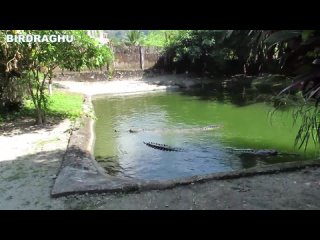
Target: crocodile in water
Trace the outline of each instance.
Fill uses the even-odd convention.
[[[164,151],[183,151],[183,149],[174,147],[164,144],[155,143],[151,142],[143,142],[143,143],[152,148]]]
[[[291,153],[283,153],[273,149],[243,149],[231,148],[227,148],[227,150],[234,152],[245,153],[257,155],[273,156],[280,155],[297,155],[299,154]]]

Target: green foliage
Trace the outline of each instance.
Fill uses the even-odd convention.
[[[78,71],[85,68],[90,69],[101,67],[106,63],[109,64],[113,61],[113,55],[109,47],[101,44],[87,35],[86,31],[78,30],[29,30],[19,31],[19,34],[23,34],[38,35],[42,36],[47,35],[71,35],[75,38],[73,42],[40,43],[14,42],[8,44],[5,40],[5,34],[17,34],[17,31],[6,31],[4,30],[0,32],[0,56],[4,61],[3,72],[9,73],[18,72],[21,77],[19,81],[26,84],[30,95],[36,110],[37,123],[41,123],[45,122],[45,113],[47,109],[48,97],[45,93],[45,83],[48,79],[50,84],[53,76],[53,70],[57,67],[74,71]]]
[[[319,119],[320,115],[318,104],[320,101],[320,81],[320,66],[317,61],[317,57],[319,57],[320,31],[312,30],[282,30],[269,32],[268,36],[263,40],[261,44],[266,44],[266,47],[270,48],[276,46],[278,52],[279,62],[283,70],[294,76],[293,83],[281,91],[279,95],[290,94],[290,92],[299,90],[305,102],[300,103],[298,109],[294,111],[294,115],[295,123],[299,122],[300,127],[295,140],[295,147],[307,149],[308,144],[312,141],[319,147],[320,139],[320,128]]]
[[[109,37],[110,43],[112,46],[119,46],[124,44],[121,40],[121,39],[114,37]]]
[[[272,45],[280,42],[284,42],[289,40],[295,37],[300,37],[302,33],[302,31],[300,30],[281,30],[273,33],[264,40],[265,43],[272,46]]]
[[[126,38],[126,44],[131,45],[133,45],[138,46],[143,44],[145,36],[144,36],[143,32],[142,32],[138,30],[132,30],[128,32],[127,31]]]
[[[293,112],[293,116],[295,123],[299,120],[303,123],[301,123],[297,134],[295,140],[295,146],[299,149],[304,148],[305,152],[311,139],[315,145],[319,147],[320,139],[319,131],[320,127],[320,122],[319,118],[320,114],[320,109],[313,106],[309,104],[302,104]]]
[[[243,39],[248,36],[243,33],[230,32],[229,30],[186,30],[182,31],[179,31],[178,34],[171,36],[169,43],[166,48],[168,55],[172,56],[172,61],[176,68],[180,66],[181,71],[189,70],[201,73],[208,71],[214,73],[227,73],[229,70],[225,67],[226,63],[236,60],[241,64],[244,64],[246,59],[249,54],[249,49],[248,44]],[[233,38],[230,37],[231,33],[236,36]],[[239,41],[234,41],[235,38]]]
[[[145,40],[144,43],[145,46],[150,46],[161,47],[163,48],[173,43],[178,36],[183,31],[179,30],[152,30],[154,31],[150,31]]]
[[[263,72],[274,73],[280,73],[283,62],[281,58],[288,46],[283,43],[277,42],[299,36],[302,33],[297,30],[291,31],[252,30],[191,30],[187,31],[183,31],[176,37],[171,42],[166,48],[167,52],[172,56],[172,62],[177,63],[174,65],[185,65],[185,70],[195,70],[200,73],[209,72],[212,74],[223,74],[228,75],[245,73],[249,75],[256,75]]]
[[[8,44],[6,43],[5,36],[8,31],[0,31],[0,113],[15,111],[21,107],[23,95],[25,94],[25,87],[18,78],[21,75],[18,71],[18,66],[16,58],[20,58],[20,54],[16,54],[17,49],[15,45],[11,52],[8,48]]]
[[[165,33],[161,30],[154,30],[156,31],[151,31],[146,37],[144,44],[146,46],[164,47],[166,42]]]
[[[72,120],[78,118],[82,113],[82,106],[83,98],[81,94],[65,92],[57,90],[50,97],[48,101],[47,116],[50,117],[63,119],[68,118]],[[36,114],[36,110],[33,101],[29,98],[24,99],[24,104],[23,108],[18,111],[14,112],[4,115],[0,115],[0,121],[11,121],[21,117],[32,117]]]
[[[105,63],[110,64],[113,60],[113,56],[112,52],[108,46],[102,45],[97,41],[93,39],[87,35],[86,31],[76,30],[78,31],[69,31],[74,37],[74,41],[70,44],[64,46],[59,44],[60,49],[57,50],[61,55],[59,62],[59,66],[66,69],[74,71],[78,71],[84,68],[92,69],[102,67]]]

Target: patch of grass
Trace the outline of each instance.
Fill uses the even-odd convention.
[[[74,120],[79,117],[82,113],[82,108],[83,98],[81,94],[73,93],[55,89],[52,96],[48,97],[48,109],[46,113],[48,117],[63,119],[68,118]],[[35,109],[32,100],[26,99],[24,103],[24,107],[20,111],[0,116],[0,123],[6,121],[12,121],[18,118],[25,117],[35,117]]]
[[[79,117],[82,113],[83,96],[80,94],[73,93],[61,91],[56,90],[50,98],[49,103],[48,116],[55,116],[65,118],[75,119]]]

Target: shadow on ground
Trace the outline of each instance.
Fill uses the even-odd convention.
[[[5,136],[13,136],[22,134],[33,133],[42,130],[48,131],[48,132],[55,128],[62,120],[58,119],[50,119],[46,124],[38,125],[36,124],[34,119],[30,118],[23,118],[21,119],[17,119],[13,121],[0,123],[0,135]]]
[[[42,151],[34,154],[30,154],[19,157],[12,161],[0,161],[0,170],[1,174],[0,179],[0,189],[1,193],[0,198],[0,209],[63,209],[63,202],[51,199],[50,192],[59,169],[65,150],[55,150],[51,151]]]

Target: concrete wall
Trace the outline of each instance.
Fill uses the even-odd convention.
[[[157,63],[161,56],[161,49],[153,47],[146,47],[148,48],[144,48],[144,56],[145,54],[144,61],[144,69],[148,69],[152,67]]]
[[[163,57],[161,61],[161,49],[154,47],[127,46],[119,46],[113,47],[114,55],[114,67],[113,72],[112,79],[134,78],[141,77],[148,71],[144,71],[153,67],[157,62],[158,64],[157,68],[164,66],[163,65]],[[54,71],[54,80],[65,80],[88,81],[105,81],[109,79],[107,66],[104,66],[99,69],[92,70],[84,69],[80,72],[73,72],[66,70],[63,71],[57,67]],[[160,71],[160,70],[153,69],[153,72]]]
[[[154,66],[159,59],[161,55],[161,53],[160,55],[161,49],[153,47],[126,46],[117,46],[113,48],[113,49],[115,57],[114,64],[114,68],[117,70],[141,70],[148,69]]]

